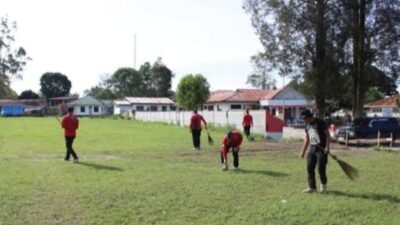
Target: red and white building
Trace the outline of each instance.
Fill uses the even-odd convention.
[[[212,92],[207,102],[203,107],[203,111],[233,111],[249,109],[254,110],[265,111],[265,126],[266,136],[277,138],[282,137],[283,127],[286,126],[291,126],[302,125],[303,123],[300,117],[300,113],[304,108],[313,108],[313,101],[308,99],[302,94],[287,85],[285,87],[275,90],[245,89],[239,89],[235,91],[227,90],[221,90]]]

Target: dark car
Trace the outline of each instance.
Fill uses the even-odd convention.
[[[393,140],[400,136],[400,125],[397,119],[393,117],[368,117],[364,118],[355,119],[351,125],[346,126],[339,128],[336,132],[336,137],[339,142],[346,140],[346,135],[348,139],[368,139],[377,138],[378,134],[378,131],[380,131],[380,137],[387,138],[392,136]]]

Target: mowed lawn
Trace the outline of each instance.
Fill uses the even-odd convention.
[[[109,225],[128,224],[202,224],[244,224],[248,225],[269,224],[400,224],[400,154],[384,151],[378,152],[371,149],[363,149],[348,151],[333,149],[334,153],[360,170],[360,178],[355,181],[348,180],[333,159],[328,162],[329,194],[303,194],[302,190],[306,187],[305,161],[299,160],[298,156],[302,143],[284,143],[259,140],[255,142],[244,141],[241,152],[240,171],[221,171],[219,156],[220,141],[224,130],[211,130],[216,145],[208,147],[205,132],[202,136],[202,151],[193,151],[189,129],[164,124],[122,120],[84,118],[80,120],[80,128],[74,146],[81,160],[78,164],[63,162],[65,152],[63,132],[55,118],[0,118],[0,224],[67,224],[105,224]],[[233,158],[229,154],[230,168]]]

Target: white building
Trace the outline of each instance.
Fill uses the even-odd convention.
[[[112,102],[110,101],[104,100],[99,100],[91,96],[86,96],[82,98],[80,98],[67,104],[67,107],[73,107],[74,109],[74,114],[80,116],[103,116],[112,114]]]
[[[155,97],[126,97],[125,99],[117,101],[114,101],[114,115],[120,115],[124,113],[130,113],[138,111],[170,111],[175,109],[174,107],[175,103],[170,99],[165,97],[161,98]]]

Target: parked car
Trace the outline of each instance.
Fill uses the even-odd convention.
[[[347,136],[348,139],[368,139],[377,138],[378,132],[380,130],[380,137],[385,138],[391,137],[392,134],[393,141],[398,137],[400,137],[400,125],[397,119],[393,117],[368,117],[356,119],[349,125],[338,128],[335,135],[339,142],[344,142]]]

